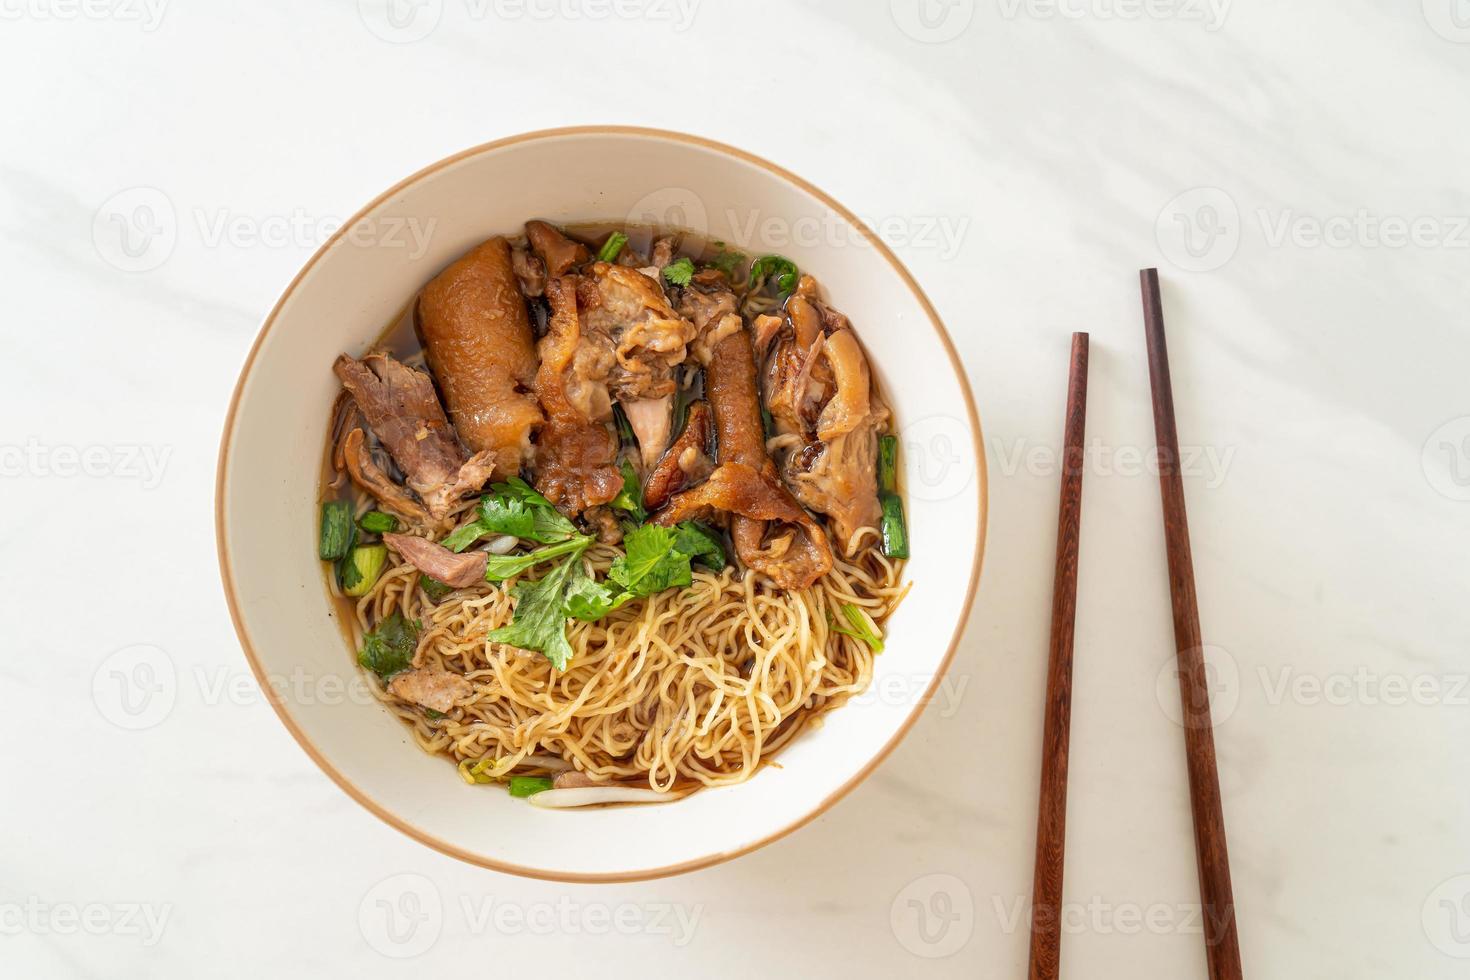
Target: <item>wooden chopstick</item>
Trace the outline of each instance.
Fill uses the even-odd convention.
[[[1072,334],[1057,542],[1033,887],[1029,973],[1030,980],[1054,980],[1058,977],[1061,924],[1074,630],[1079,549],[1089,345],[1088,333]]]
[[[1215,750],[1183,486],[1179,465],[1179,449],[1157,269],[1147,268],[1140,273],[1146,339],[1159,461],[1161,490],[1187,762],[1209,977],[1213,980],[1240,980],[1242,973]]]

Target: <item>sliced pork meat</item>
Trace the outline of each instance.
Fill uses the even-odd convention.
[[[709,458],[710,412],[706,402],[700,401],[691,405],[684,430],[652,468],[644,483],[644,504],[651,511],[663,507],[672,494],[691,484],[700,482],[708,476],[713,465]]]
[[[389,683],[389,690],[400,698],[441,713],[447,713],[459,702],[470,698],[474,693],[474,687],[468,679],[459,674],[435,668],[418,668],[395,675]]]
[[[881,517],[876,482],[878,436],[886,426],[888,412],[873,397],[869,364],[846,317],[820,304],[812,294],[815,285],[806,276],[787,304],[785,321],[775,333],[764,374],[764,398],[782,447],[778,452],[780,474],[801,504],[829,518],[834,536],[845,555],[853,555],[859,530],[877,527]]]
[[[660,272],[673,261],[677,243],[673,237],[661,237],[654,242],[651,253],[649,263],[651,267]]]
[[[871,377],[867,360],[853,331],[846,328],[828,335],[821,349],[830,370],[833,387],[831,396],[822,407],[816,422],[816,436],[824,442],[854,431],[861,425],[869,421],[874,413],[871,391]]]
[[[703,484],[674,495],[654,520],[666,527],[710,508],[730,513],[730,530],[737,554],[747,567],[770,578],[780,588],[807,588],[828,571],[834,561],[825,531],[792,497],[779,480],[775,466],[766,452],[750,334],[743,327],[726,335],[714,348],[705,369],[706,390],[714,420],[719,465]],[[705,319],[718,325],[725,314]]]
[[[472,451],[492,453],[495,479],[514,476],[531,455],[531,437],[542,421],[541,411],[529,391],[538,368],[531,325],[514,270],[510,247],[503,237],[495,237],[479,246],[451,265],[422,290],[415,308],[415,325],[424,344],[429,365],[438,380],[458,435]]]
[[[752,325],[753,343],[754,352],[758,363],[763,362],[769,352],[771,344],[784,325],[784,321],[782,317],[769,314],[760,314],[754,318]]]
[[[546,335],[538,342],[541,361],[534,387],[548,420],[538,440],[534,461],[534,483],[539,491],[565,512],[574,516],[613,499],[622,488],[622,477],[615,463],[619,444],[610,424],[612,413],[606,378],[613,360],[609,347],[598,338],[583,339],[575,275],[548,280],[547,298],[552,310]]]
[[[353,482],[371,494],[384,508],[414,524],[428,524],[433,520],[422,504],[391,478],[373,458],[365,432],[361,427],[354,426],[347,431],[338,446],[335,458],[338,468],[347,472]]]
[[[484,551],[473,551],[456,554],[443,546],[423,538],[390,532],[383,534],[384,542],[410,564],[434,580],[456,588],[464,588],[484,581],[488,560]]]
[[[403,472],[408,486],[419,495],[432,519],[442,520],[465,493],[480,489],[490,477],[495,461],[490,453],[478,453],[467,460],[439,402],[430,376],[404,365],[384,353],[371,353],[360,361],[341,354],[332,367],[372,430]],[[351,454],[359,464],[358,482],[381,483],[361,466],[360,450]]]

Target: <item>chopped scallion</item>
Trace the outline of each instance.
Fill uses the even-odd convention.
[[[552,789],[553,783],[551,779],[543,777],[519,776],[512,776],[509,781],[509,793],[512,797],[525,798]]]
[[[905,559],[909,557],[909,546],[902,501],[896,493],[882,493],[880,497],[882,516],[881,524],[882,546],[883,552],[887,557]]]
[[[342,584],[345,595],[356,597],[367,594],[379,578],[387,558],[387,546],[381,544],[354,547],[341,566]]]
[[[359,527],[364,531],[372,533],[385,533],[395,531],[399,525],[395,516],[383,512],[374,510],[363,514],[358,520]]]
[[[610,263],[614,261],[628,241],[628,236],[620,231],[614,231],[605,241],[598,252],[597,261]]]
[[[879,447],[878,488],[880,492],[892,494],[897,493],[897,464],[898,438],[892,435],[884,435],[879,438]]]
[[[319,545],[319,557],[323,560],[336,560],[345,556],[351,548],[355,535],[351,504],[346,501],[328,501],[322,505]]]
[[[781,294],[793,292],[799,280],[799,271],[795,263],[781,255],[771,254],[759,257],[752,265],[748,285],[752,289],[758,287],[763,281],[772,280]]]
[[[845,628],[834,622],[829,621],[833,630],[838,633],[856,638],[864,642],[876,653],[881,653],[884,648],[882,635],[858,606],[852,603],[843,603],[840,608],[844,618],[850,624],[850,628]]]

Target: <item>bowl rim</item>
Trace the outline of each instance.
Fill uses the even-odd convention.
[[[623,125],[582,125],[529,131],[475,145],[431,163],[392,185],[363,206],[320,246],[293,277],[265,317],[242,366],[227,409],[216,466],[214,517],[217,554],[225,599],[239,641],[254,676],[280,721],[313,762],[352,799],[392,828],[441,853],[473,865],[526,878],[571,883],[625,883],[659,879],[710,867],[749,853],[789,835],[824,814],[878,768],[913,727],[951,665],[974,604],[980,578],[988,526],[988,474],[981,424],[968,378],[954,344],[930,300],[897,256],[862,220],[827,193],[792,172],[750,152],[707,138],[673,130]],[[682,143],[724,154],[758,167],[814,196],[856,229],[898,275],[923,310],[948,357],[960,387],[975,452],[979,509],[976,539],[964,601],[944,655],[924,693],[889,740],[855,774],[814,807],[780,829],[747,845],[666,866],[622,872],[577,873],[523,866],[474,853],[427,832],[384,807],[345,777],[296,724],[257,656],[241,613],[227,541],[224,497],[228,464],[242,392],[264,341],[284,305],[305,277],[342,237],[382,203],[417,182],[464,159],[522,143],[580,135],[640,137]]]

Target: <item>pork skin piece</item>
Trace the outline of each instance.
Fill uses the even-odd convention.
[[[538,368],[534,340],[525,302],[519,288],[508,243],[502,236],[482,243],[447,268],[421,291],[415,309],[415,326],[426,350],[428,362],[439,384],[459,438],[473,451],[493,454],[493,477],[500,480],[516,475],[530,456],[532,435],[544,420],[535,399],[528,393]]]
[[[677,388],[673,372],[685,359],[696,327],[672,308],[660,280],[661,262],[665,264],[673,257],[673,239],[660,239],[654,246],[654,265],[643,267],[628,264],[640,261],[627,245],[613,263],[593,261],[588,250],[545,222],[533,221],[526,225],[528,240],[552,277],[571,277],[576,284],[580,324],[578,360],[585,368],[569,381],[569,387],[593,381],[621,404],[638,440],[644,468],[651,467],[667,447],[672,419],[672,396]]]
[[[780,454],[779,469],[784,480],[801,504],[827,517],[843,554],[850,557],[856,552],[855,540],[860,529],[877,527],[882,515],[876,485],[878,436],[887,424],[888,412],[874,399],[868,361],[846,317],[814,300],[815,283],[804,277],[797,293],[786,304],[786,320],[775,333],[764,374],[764,399],[779,434],[797,436],[801,444]]]
[[[526,223],[525,230],[532,249],[544,264],[546,275],[552,278],[560,277],[590,260],[591,255],[587,247],[565,236],[558,228],[545,221],[534,220]]]
[[[713,508],[731,513],[730,528],[737,555],[747,567],[770,578],[778,588],[807,588],[831,569],[834,559],[825,530],[799,505],[779,479],[765,447],[750,334],[743,327],[719,340],[705,369],[705,386],[715,424],[719,466],[704,483],[675,495],[653,521],[667,527]]]
[[[578,280],[578,297],[585,332],[610,338],[617,361],[608,377],[611,391],[620,402],[661,398],[675,392],[673,369],[685,361],[688,343],[697,335],[694,325],[672,308],[659,282],[637,269],[595,261]]]
[[[708,475],[709,409],[706,402],[699,401],[691,404],[684,429],[654,466],[644,483],[644,503],[649,510],[655,511],[663,507],[671,495],[691,483]]]
[[[547,332],[538,345],[541,361],[534,388],[548,419],[538,438],[534,456],[533,482],[538,490],[571,517],[612,500],[622,488],[623,479],[615,463],[619,443],[609,424],[612,412],[605,381],[612,354],[602,345],[583,342],[578,306],[577,276],[569,275],[547,281],[546,294],[552,311]]]

